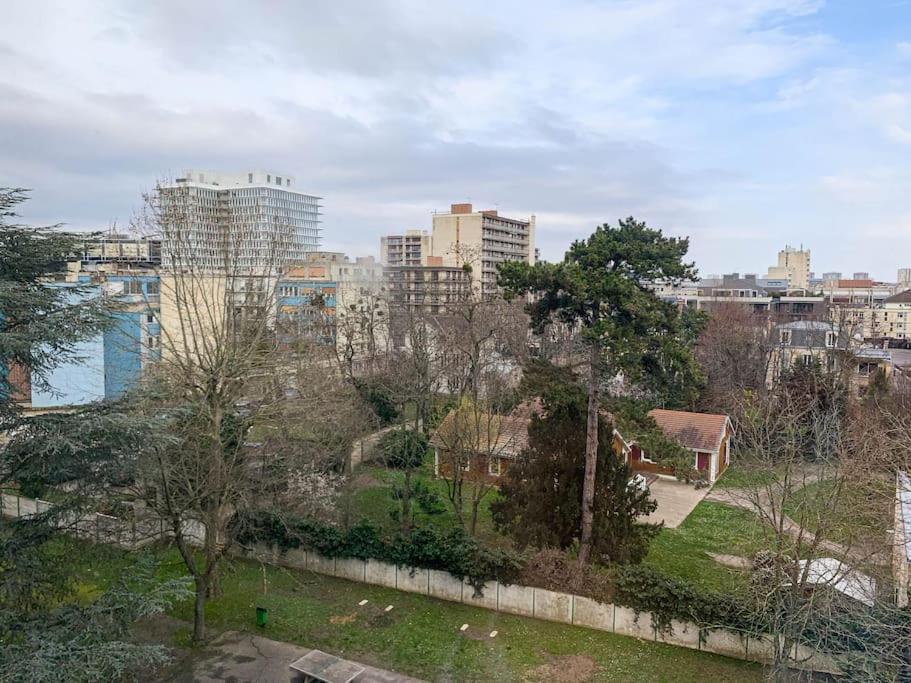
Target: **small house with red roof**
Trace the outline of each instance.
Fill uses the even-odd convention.
[[[733,432],[731,420],[727,415],[689,412],[676,410],[654,409],[649,414],[668,438],[673,440],[693,453],[693,467],[704,474],[705,478],[710,484],[714,483],[730,462],[730,442]],[[624,454],[633,471],[660,475],[673,476],[673,469],[660,463],[661,457],[650,457],[635,441],[629,442],[625,441],[619,432],[615,432],[615,444],[618,450]]]

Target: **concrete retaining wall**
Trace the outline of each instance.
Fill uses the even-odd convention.
[[[292,549],[275,557],[276,549],[257,544],[252,554],[262,560],[330,575],[507,613],[580,626],[752,661],[769,662],[776,643],[773,638],[753,638],[723,629],[701,629],[694,623],[673,620],[669,631],[658,630],[652,614],[579,596],[537,588],[488,582],[480,595],[469,583],[442,571],[400,567],[370,559],[366,561],[350,558],[327,558],[313,552]],[[792,666],[837,674],[838,670],[831,658],[802,647]]]

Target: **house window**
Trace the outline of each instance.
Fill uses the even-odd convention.
[[[157,281],[151,281],[147,283],[146,291],[148,295],[158,295],[160,292],[160,283]]]
[[[780,343],[783,345],[791,345],[791,330],[780,330]]]
[[[500,476],[501,472],[501,459],[498,457],[492,456],[489,458],[488,473],[493,476]]]
[[[470,466],[471,460],[470,456],[465,459],[464,465],[462,467],[462,471],[465,472],[469,472],[470,470]]]
[[[857,371],[859,376],[867,377],[871,375],[875,372],[878,367],[876,363],[867,362],[863,362],[858,365]]]
[[[154,323],[155,319],[154,314],[152,313],[148,313],[146,317],[147,324],[148,323]]]
[[[825,344],[827,348],[834,348],[836,344],[836,332],[827,332],[826,337]]]
[[[801,364],[806,367],[810,367],[813,363],[813,356],[810,354],[803,354],[800,359]]]

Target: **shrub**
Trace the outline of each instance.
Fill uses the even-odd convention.
[[[388,389],[380,380],[355,380],[355,386],[362,399],[369,405],[379,421],[383,425],[388,425],[395,421],[400,413],[392,399],[392,395]]]
[[[697,589],[685,582],[668,576],[649,566],[638,565],[620,567],[614,576],[615,600],[618,604],[632,608],[637,611],[650,612],[659,631],[668,631],[672,619],[692,622],[705,627],[726,627],[743,630],[752,628],[755,624],[749,607],[732,596]]]
[[[428,439],[422,432],[410,429],[392,429],[381,436],[378,446],[386,465],[391,468],[400,469],[415,469],[421,465],[428,449]]]

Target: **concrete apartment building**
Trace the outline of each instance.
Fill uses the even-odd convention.
[[[390,306],[394,311],[405,311],[422,309],[429,314],[445,314],[447,307],[460,301],[467,295],[470,279],[463,267],[455,265],[444,265],[442,257],[429,257],[427,264],[422,266],[393,266],[385,268],[386,284]]]
[[[762,279],[753,274],[730,273],[719,277],[704,278],[697,283],[684,283],[669,285],[665,283],[656,283],[653,288],[657,296],[669,302],[707,312],[726,306],[735,305],[744,307],[752,312],[790,320],[817,319],[825,316],[825,299],[821,296],[809,296],[798,293],[788,295],[785,281]]]
[[[500,216],[496,210],[475,211],[470,203],[452,204],[449,212],[434,213],[432,219],[432,255],[442,258],[444,264],[454,265],[471,264],[475,285],[484,296],[497,292],[497,264],[507,261],[523,261],[535,263],[535,218],[532,214],[527,221]]]
[[[784,250],[779,251],[777,265],[769,267],[766,277],[770,279],[787,279],[790,289],[797,289],[808,290],[810,286],[810,250],[796,249],[787,244]]]
[[[911,268],[899,268],[897,272],[897,284],[896,291],[899,292],[911,289]]]
[[[294,177],[265,171],[249,171],[240,173],[188,170],[182,176],[157,188],[161,216],[162,260],[164,268],[189,267],[199,270],[261,270],[303,260],[307,253],[318,250],[320,242],[320,197],[296,190]]]
[[[427,259],[432,254],[432,237],[427,231],[417,230],[407,230],[404,234],[384,236],[380,238],[380,262],[386,266],[415,266],[426,265]]]
[[[71,407],[97,400],[117,398],[136,384],[147,366],[160,358],[160,282],[157,268],[159,257],[154,240],[128,238],[121,235],[108,235],[97,240],[86,241],[79,256],[67,263],[67,269],[45,285],[63,290],[67,300],[74,301],[105,296],[115,299],[120,307],[113,312],[110,326],[102,332],[79,343],[75,350],[75,357],[55,367],[46,378],[46,386],[26,368],[15,368],[18,402],[33,409],[50,409]]]

